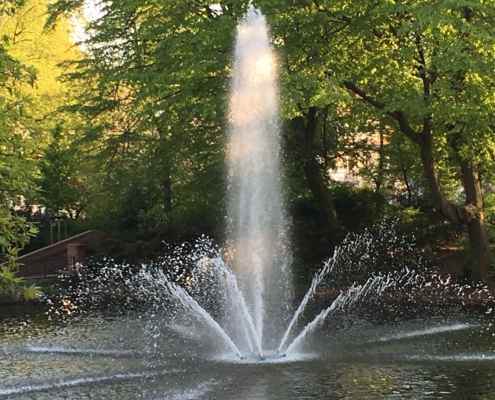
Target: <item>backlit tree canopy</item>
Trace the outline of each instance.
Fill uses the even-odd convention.
[[[495,3],[484,0],[407,1],[403,0],[351,1],[345,0],[261,0],[253,2],[267,16],[278,55],[282,104],[288,201],[297,225],[325,244],[336,244],[347,230],[360,227],[386,213],[400,216],[424,214],[432,227],[439,219],[467,235],[472,278],[486,280],[490,266],[491,202],[494,178],[495,38]],[[227,103],[235,27],[249,6],[250,1],[209,1],[101,0],[99,17],[89,23],[87,39],[81,48],[71,46],[69,17],[80,14],[83,0],[50,1],[48,13],[28,27],[40,33],[30,39],[24,18],[48,5],[44,0],[26,0],[24,5],[9,1],[2,11],[7,23],[0,28],[9,38],[2,46],[0,68],[7,72],[1,80],[10,99],[1,122],[11,134],[19,135],[26,150],[37,136],[31,157],[17,154],[18,162],[34,162],[34,176],[21,182],[37,182],[41,189],[36,199],[55,214],[69,216],[85,226],[103,228],[122,233],[130,240],[181,236],[221,230],[223,222],[223,166]],[[337,184],[334,171],[344,166],[355,174],[354,186]],[[13,43],[24,35],[26,41]]]

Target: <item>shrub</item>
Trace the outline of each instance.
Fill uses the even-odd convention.
[[[355,232],[360,230],[367,226],[372,225],[381,219],[385,211],[386,201],[383,195],[367,188],[357,188],[344,184],[340,184],[335,186],[331,189],[335,204],[337,214],[342,224],[346,231]]]

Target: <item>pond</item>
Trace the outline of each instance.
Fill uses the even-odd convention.
[[[495,341],[490,321],[474,321],[462,316],[373,324],[351,316],[328,325],[322,334],[307,344],[303,354],[291,358],[259,362],[237,361],[207,346],[185,327],[160,324],[160,315],[92,315],[65,323],[56,323],[39,314],[35,317],[4,317],[0,330],[0,399],[116,399],[120,400],[143,399],[238,399],[242,400],[315,399],[495,399]]]

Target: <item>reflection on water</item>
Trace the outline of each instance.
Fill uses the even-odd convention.
[[[231,363],[213,358],[209,350],[194,345],[194,341],[186,339],[171,329],[163,328],[151,347],[144,317],[131,316],[115,318],[98,316],[59,326],[42,318],[27,323],[23,320],[3,319],[0,330],[0,399],[116,399],[120,400],[155,399],[281,400],[288,399],[495,399],[495,343],[487,322],[477,325],[464,321],[409,321],[390,326],[359,325],[341,330],[335,329],[312,346],[321,357],[293,362],[254,364]]]

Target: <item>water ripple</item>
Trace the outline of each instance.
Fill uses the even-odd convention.
[[[167,371],[138,372],[134,373],[121,373],[113,375],[96,377],[85,377],[56,382],[37,384],[33,384],[8,388],[0,388],[0,398],[11,396],[36,392],[40,392],[86,385],[91,384],[100,384],[137,379],[145,379],[172,373],[183,372],[182,370],[171,370]]]

